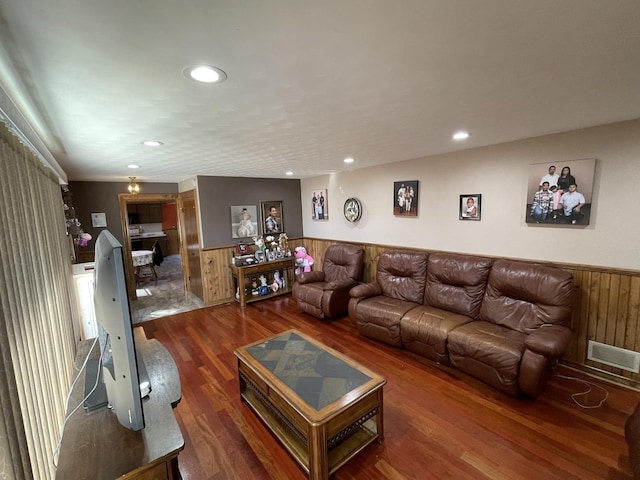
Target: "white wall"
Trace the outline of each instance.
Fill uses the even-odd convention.
[[[360,169],[302,180],[303,227],[305,236],[350,241],[355,241],[536,260],[543,260],[640,270],[640,119],[418,159],[376,167]],[[560,165],[567,161],[585,158],[596,158],[592,211],[590,225],[581,227],[569,226],[529,225],[524,222],[530,164],[545,163]],[[419,217],[393,217],[393,181],[420,180]],[[482,193],[481,221],[462,221],[458,219],[459,195],[467,193]],[[311,219],[310,206],[312,190],[328,188],[329,221],[315,221]],[[362,200],[364,211],[361,220],[355,224],[347,223],[342,214],[343,202],[352,195]]]

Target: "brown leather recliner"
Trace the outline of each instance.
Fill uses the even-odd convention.
[[[479,314],[479,320],[461,325],[449,332],[448,347],[451,364],[463,371],[515,397],[521,392],[535,399],[541,391],[556,359],[562,356],[568,346],[571,335],[570,328],[573,287],[572,276],[570,272],[559,269],[500,259],[495,261],[491,270]]]
[[[328,247],[325,252],[322,271],[313,271],[300,273],[296,278],[292,291],[293,296],[302,310],[318,318],[332,318],[346,313],[350,297],[348,292],[362,279],[364,255],[364,249],[360,246],[345,244],[336,244]]]
[[[632,468],[633,478],[635,480],[640,480],[640,402],[636,406],[634,411],[625,423],[625,437],[628,447],[630,463]]]

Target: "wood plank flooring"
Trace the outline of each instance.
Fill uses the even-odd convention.
[[[250,409],[239,399],[235,348],[294,327],[347,355],[387,378],[384,394],[385,442],[371,445],[334,474],[333,480],[428,479],[482,480],[575,479],[631,479],[631,473],[623,430],[624,422],[640,399],[640,393],[588,378],[610,392],[608,399],[601,408],[583,409],[574,403],[570,395],[587,389],[583,384],[554,375],[542,395],[536,400],[511,398],[449,367],[441,366],[403,350],[390,347],[361,336],[349,317],[323,322],[299,311],[290,295],[240,308],[236,303],[211,307],[153,320],[142,324],[148,338],[157,338],[171,352],[178,366],[182,383],[182,400],[175,411],[185,439],[185,448],[178,458],[183,480],[262,479],[305,479],[306,475]],[[580,401],[596,406],[604,394],[596,388]],[[587,378],[560,366],[557,373],[568,376]]]

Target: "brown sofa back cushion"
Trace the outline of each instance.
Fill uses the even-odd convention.
[[[481,320],[495,323],[525,333],[530,333],[545,323],[570,327],[573,290],[572,274],[561,269],[501,259],[495,261],[491,270],[485,294],[480,311]]]
[[[493,260],[487,258],[467,255],[440,253],[429,254],[427,272],[427,280],[424,303],[428,305],[470,317],[477,320],[485,291],[486,286]]]
[[[412,302],[421,304],[423,300],[426,278],[427,262],[428,254],[424,252],[420,252],[396,250],[391,250],[384,253],[379,257],[376,277],[377,281],[381,288],[384,295],[393,298],[407,300]]]
[[[360,246],[345,244],[336,244],[330,246],[326,249],[322,269],[325,276],[325,282],[330,282],[340,280],[349,277],[355,280],[361,280],[363,268],[364,249]]]

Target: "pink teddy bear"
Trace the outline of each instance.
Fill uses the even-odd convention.
[[[306,248],[302,246],[299,246],[294,249],[294,253],[296,266],[295,275],[299,274],[303,271],[304,272],[311,272],[311,267],[314,263],[314,259],[307,253]]]

